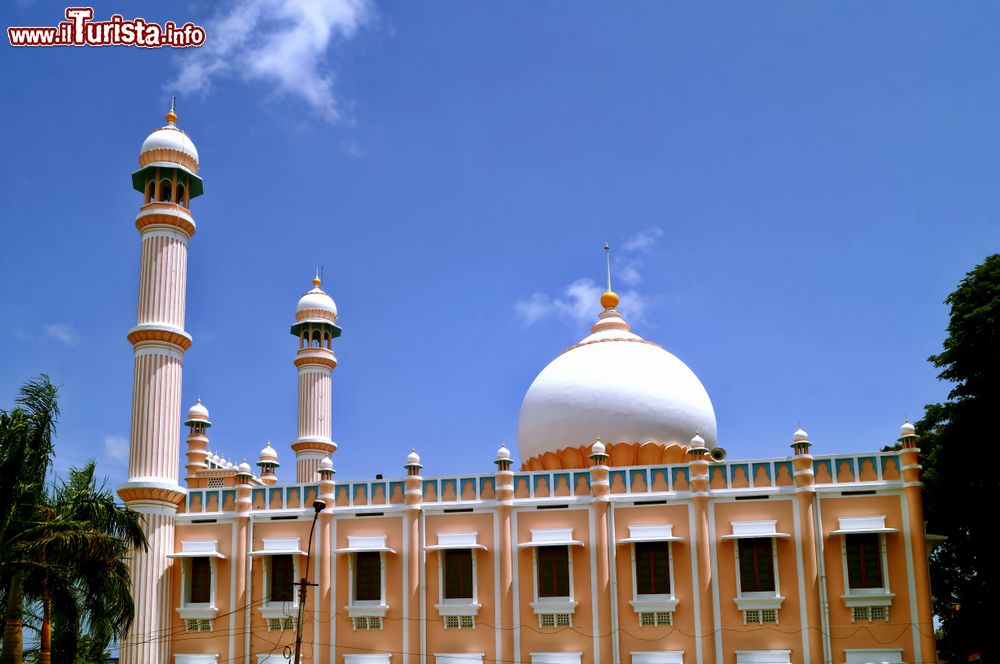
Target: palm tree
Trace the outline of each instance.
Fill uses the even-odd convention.
[[[58,413],[56,389],[45,375],[23,386],[17,401],[19,407],[8,413],[0,411],[0,601],[6,624],[0,664],[21,664],[23,656],[22,619],[28,606],[36,607],[40,613],[38,662],[47,663],[56,652],[58,661],[72,662],[77,656],[83,632],[87,633],[88,648],[101,651],[114,638],[123,636],[131,624],[133,608],[127,562],[132,550],[147,548],[140,514],[116,503],[107,487],[97,485],[93,461],[79,469],[71,469],[68,480],[45,490],[45,480],[53,455],[52,438]]]
[[[25,524],[36,514],[44,496],[44,488],[53,453],[52,441],[58,416],[57,389],[45,374],[28,382],[20,389],[15,410],[8,412],[0,410],[0,601],[0,608],[4,621],[4,636],[0,664],[19,664],[23,657],[22,622],[24,580],[23,569],[12,549],[12,540],[19,536]]]
[[[134,609],[127,560],[132,550],[146,547],[141,514],[115,503],[113,494],[103,486],[98,487],[95,478],[95,465],[92,461],[80,469],[71,469],[68,481],[57,486],[39,510],[36,520],[28,525],[15,548],[25,561],[39,561],[37,568],[29,572],[41,594],[42,616],[39,662],[48,662],[50,652],[60,661],[72,662],[77,655],[81,633],[85,626],[93,641],[105,645],[113,638],[122,638],[131,623]]]

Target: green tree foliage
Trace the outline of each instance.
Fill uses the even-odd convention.
[[[127,561],[132,550],[147,547],[140,514],[116,503],[111,492],[96,482],[94,462],[70,471],[68,479],[46,489],[45,478],[50,469],[53,452],[52,441],[58,411],[55,386],[44,376],[25,385],[13,412],[0,412],[0,587],[5,621],[4,639],[0,663],[19,664],[24,657],[20,623],[40,631],[40,657],[50,653],[52,662],[73,662],[103,653],[111,639],[123,637],[132,622],[133,607]],[[46,646],[51,635],[51,650]]]
[[[970,272],[945,302],[951,307],[948,334],[941,353],[928,359],[940,370],[939,378],[954,384],[946,403],[927,405],[922,420],[916,424],[923,456],[927,526],[929,532],[949,537],[930,557],[930,566],[935,612],[942,622],[939,650],[943,662],[965,662],[971,654],[978,652],[986,662],[1000,661],[997,592],[997,534],[999,520],[996,511],[1000,472],[996,449],[998,442],[997,418],[1000,414],[1000,254],[994,254]]]

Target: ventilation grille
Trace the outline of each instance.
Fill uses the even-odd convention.
[[[212,632],[212,619],[189,619],[185,621],[186,631],[191,632]]]
[[[295,630],[295,618],[291,617],[285,617],[283,618],[272,618],[267,620],[267,627],[269,631]]]
[[[672,625],[672,612],[660,611],[656,612],[639,612],[639,620],[640,626],[649,626]]]
[[[444,625],[446,629],[470,629],[475,627],[475,616],[471,615],[458,615],[456,616],[446,616],[445,618]]]
[[[888,622],[889,618],[889,608],[885,606],[862,606],[862,607],[852,607],[852,622]]]
[[[571,614],[563,613],[559,613],[551,614],[548,613],[544,614],[539,614],[539,627],[569,627],[572,625]]]
[[[381,630],[383,626],[383,621],[382,617],[372,616],[360,616],[353,618],[353,628],[355,631],[366,630]]]
[[[224,478],[210,478],[208,481],[208,488],[213,489],[220,488],[224,487]]]
[[[744,617],[744,624],[778,624],[778,613],[777,609],[749,609],[743,611]]]

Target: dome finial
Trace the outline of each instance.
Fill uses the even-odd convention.
[[[175,124],[177,120],[177,116],[175,110],[175,106],[176,96],[172,96],[171,105],[169,110],[166,116],[166,121],[171,125]]]
[[[617,294],[612,290],[611,277],[610,254],[610,246],[608,242],[605,242],[604,249],[606,256],[606,282],[607,288],[600,298],[601,305],[606,309],[613,309],[618,305],[619,299]]]
[[[312,281],[313,285],[317,288],[321,285],[322,281],[321,276],[321,270],[320,266],[317,266],[315,275]]]

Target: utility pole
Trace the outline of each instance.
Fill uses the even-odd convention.
[[[326,507],[326,503],[320,499],[313,502],[314,515],[311,526],[307,546],[305,571],[299,582],[294,584],[299,588],[298,594],[299,598],[296,625],[296,636],[293,663],[302,664],[300,659],[302,636],[302,620],[309,586],[317,586],[318,584],[308,582],[309,565],[311,556],[311,547],[317,518],[320,512]],[[290,659],[289,654],[286,649],[285,658]]]

